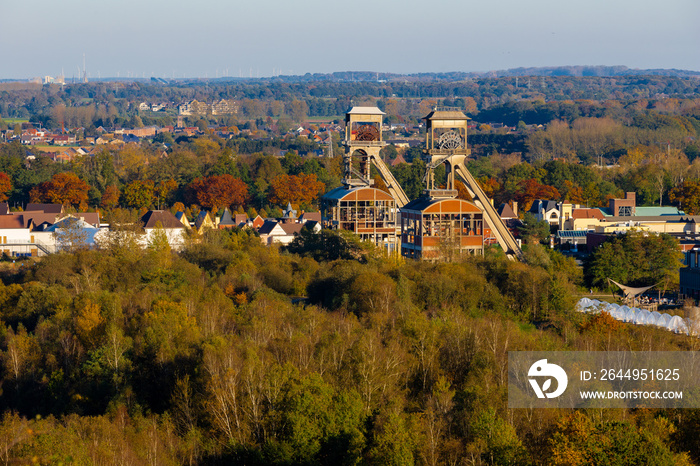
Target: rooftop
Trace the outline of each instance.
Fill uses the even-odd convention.
[[[378,107],[371,107],[353,106],[346,114],[364,114],[381,115],[385,115],[385,113],[381,111]]]

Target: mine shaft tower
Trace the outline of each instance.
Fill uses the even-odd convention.
[[[380,157],[379,152],[386,144],[382,139],[382,121],[385,114],[376,107],[354,107],[346,113],[344,168],[343,185],[325,194],[321,199],[321,208],[324,228],[347,230],[354,232],[364,240],[370,241],[389,253],[398,253],[398,207],[408,204],[408,198]],[[375,166],[387,187],[387,192],[372,187],[371,165]]]
[[[487,224],[500,246],[510,258],[522,260],[522,251],[517,242],[478,183],[466,168],[465,161],[470,154],[467,144],[468,117],[459,109],[447,107],[437,107],[423,119],[426,121],[426,145],[425,150],[427,166],[425,179],[426,183],[426,195],[430,197],[454,197],[457,193],[455,186],[455,175],[461,177],[475,203],[482,211]],[[435,190],[433,171],[441,164],[446,164],[446,190]]]
[[[344,175],[343,184],[348,187],[367,186],[372,186],[373,182],[371,178],[371,164],[376,167],[389,192],[396,202],[397,206],[401,207],[409,202],[408,198],[379,155],[380,151],[386,144],[382,137],[382,121],[385,114],[378,107],[354,107],[346,113],[344,168]]]

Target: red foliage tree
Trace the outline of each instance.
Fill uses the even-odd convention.
[[[50,181],[41,183],[30,190],[30,201],[37,202],[52,203],[77,206],[85,206],[87,202],[88,196],[89,185],[75,174],[66,172],[56,174]]]
[[[248,196],[248,190],[246,184],[242,181],[228,174],[216,175],[204,178],[197,178],[188,186],[191,196],[196,203],[203,207],[215,212],[222,207],[230,207],[244,204]]]
[[[9,198],[7,194],[12,188],[12,183],[10,178],[5,172],[0,172],[0,201],[5,201]]]

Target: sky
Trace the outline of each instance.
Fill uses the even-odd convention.
[[[700,71],[700,0],[557,0],[499,1],[449,0],[357,0],[345,2],[314,0],[203,0],[195,1],[173,0],[34,0],[30,2],[0,0],[0,42],[4,53],[0,65],[0,79],[64,75],[69,79],[80,74],[84,57],[89,78],[100,77],[260,77],[343,71],[367,71],[399,73],[500,70],[521,67],[584,65],[622,65],[640,69],[671,68]]]

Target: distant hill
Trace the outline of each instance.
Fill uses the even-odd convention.
[[[303,75],[283,75],[271,77],[251,78],[237,77],[205,78],[178,78],[166,79],[159,77],[144,78],[134,77],[115,77],[89,78],[90,82],[138,82],[167,85],[177,83],[194,83],[203,82],[226,83],[269,82],[368,82],[403,81],[411,82],[422,81],[459,81],[467,79],[526,76],[563,77],[608,77],[631,76],[658,76],[688,78],[700,78],[700,71],[672,69],[633,69],[623,65],[615,66],[582,66],[524,67],[502,70],[467,72],[458,71],[450,72],[431,72],[407,74],[391,73],[372,71],[345,71],[329,73],[307,73]],[[0,79],[0,83],[21,82],[26,82],[26,79]],[[70,84],[72,80],[68,79],[66,83]]]
[[[583,77],[651,76],[661,76],[687,78],[691,77],[700,78],[700,71],[669,69],[633,69],[626,66],[560,66],[556,67],[525,67],[503,70],[476,72],[459,72],[423,73],[407,74],[387,73],[372,71],[350,71],[327,73],[308,73],[304,75],[284,75],[271,78],[262,78],[260,79],[287,82],[306,82],[323,81],[340,82],[395,81],[399,80],[412,81],[456,81],[473,78],[497,77],[534,76],[556,77],[560,76]],[[221,78],[220,80],[233,80],[230,78]],[[243,81],[252,81],[255,79],[243,79]]]
[[[694,77],[700,77],[700,72],[696,71],[672,69],[631,69],[625,66],[560,66],[558,67],[539,67],[519,68],[497,71],[486,73],[475,73],[478,75],[489,75],[497,77],[520,76],[569,76],[584,77],[589,76],[602,77],[650,75],[659,76]]]

